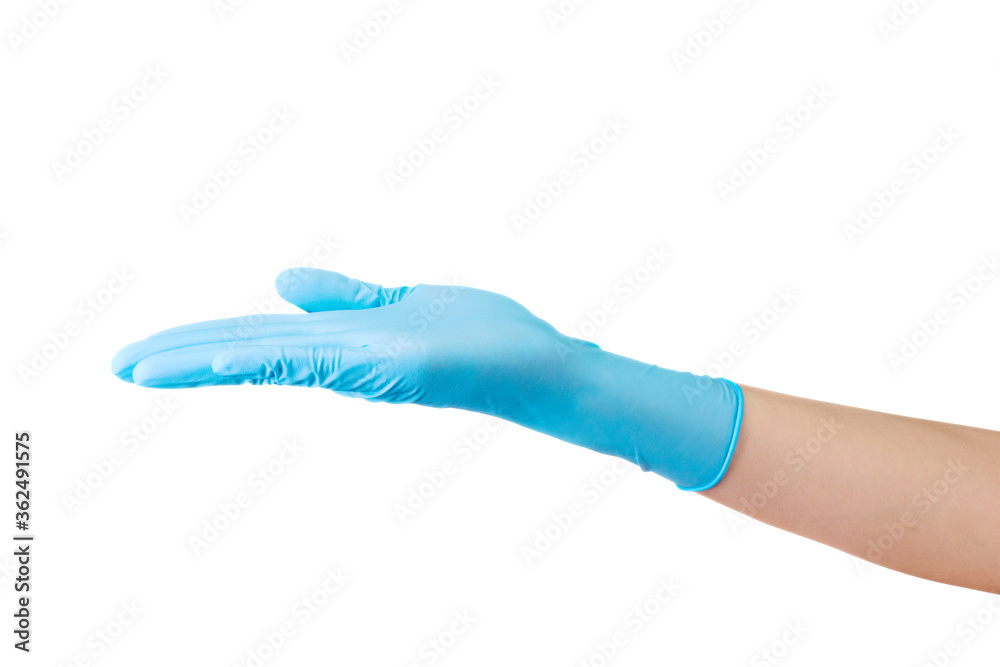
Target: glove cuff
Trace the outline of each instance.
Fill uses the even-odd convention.
[[[730,441],[721,468],[716,476],[708,482],[685,486],[676,483],[677,488],[684,491],[697,492],[704,491],[714,486],[720,482],[727,472],[735,451],[741,428],[744,402],[742,389],[736,383],[723,378],[719,379],[728,385],[734,393],[736,403]]]

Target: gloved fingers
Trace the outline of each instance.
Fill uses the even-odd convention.
[[[151,334],[150,338],[163,335],[202,330],[227,328],[236,329],[267,324],[291,324],[312,320],[305,314],[298,313],[294,314],[255,314],[197,322],[168,328]],[[318,313],[315,317],[322,317]]]
[[[303,267],[286,270],[279,274],[275,282],[279,294],[287,301],[317,316],[326,311],[353,310],[371,308],[399,302],[413,287],[386,288],[376,284],[351,279],[338,273]],[[250,315],[199,322],[173,327],[156,332],[153,336],[206,329],[254,326],[266,323],[293,323],[302,320],[303,314],[253,314]]]
[[[224,345],[210,345],[184,348],[157,353],[143,358],[136,363],[129,376],[134,383],[141,386],[157,388],[186,388],[219,385],[228,385],[243,384],[243,380],[239,378],[225,377],[215,374],[212,369],[212,360],[220,353],[229,349]]]
[[[325,311],[369,309],[388,305],[398,302],[406,296],[412,288],[408,287],[387,288],[375,283],[370,283],[351,278],[336,272],[304,267],[285,270],[280,273],[275,280],[275,286],[280,296],[289,302],[310,313]]]
[[[380,383],[377,355],[369,348],[324,346],[316,347],[289,345],[257,346],[250,345],[236,347],[219,354],[212,362],[212,370],[221,377],[238,378],[244,381],[262,381],[273,384],[327,388],[340,393],[365,396],[378,390]]]
[[[329,337],[343,336],[351,331],[366,331],[368,322],[360,313],[325,313],[314,315],[295,315],[293,320],[264,319],[262,324],[248,324],[240,318],[213,321],[217,326],[210,326],[212,322],[200,323],[200,328],[179,329],[171,333],[161,333],[131,344],[120,350],[112,359],[112,371],[121,379],[129,381],[134,366],[144,358],[167,351],[202,345],[223,343],[232,345],[282,336],[328,336],[327,343],[341,344],[341,340],[337,337],[331,341]]]
[[[185,388],[225,384],[241,384],[247,380],[219,376],[213,370],[213,360],[220,355],[246,347],[277,347],[290,346],[306,348],[315,348],[336,345],[341,341],[331,342],[330,336],[316,336],[303,335],[265,338],[235,343],[214,343],[184,347],[156,352],[138,360],[131,372],[131,381],[141,386],[161,388]],[[364,336],[350,338],[350,342],[363,345]]]
[[[210,371],[214,355],[242,345],[301,345],[310,346],[333,345],[364,345],[375,339],[379,333],[364,329],[337,333],[331,332],[311,333],[293,330],[289,333],[255,331],[253,335],[240,339],[212,336],[210,331],[198,332],[202,336],[195,338],[187,333],[176,336],[162,336],[133,343],[121,349],[112,360],[111,370],[122,380],[148,386],[147,381],[162,377],[164,382],[173,382],[172,370],[166,365],[173,360],[182,365],[176,371],[182,383],[176,386],[193,387],[202,385],[189,383],[186,373],[194,373],[193,377],[211,379]],[[144,381],[136,380],[136,371],[145,360],[157,357],[157,366],[148,366],[139,375]],[[177,356],[164,356],[172,352],[185,352]],[[193,364],[199,366],[201,371],[188,367]],[[151,368],[156,368],[156,372],[150,375]],[[169,385],[156,384],[161,387]]]

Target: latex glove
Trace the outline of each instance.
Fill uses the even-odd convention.
[[[197,323],[164,331],[122,349],[113,359],[113,372],[120,378],[143,386],[168,388],[252,383],[322,387],[346,395],[370,400],[464,409],[495,416],[592,450],[618,456],[672,480],[683,490],[701,491],[715,485],[725,473],[734,450],[742,417],[742,391],[730,381],[668,370],[604,351],[594,344],[564,335],[511,299],[495,293],[466,287],[427,285],[389,289],[332,272],[302,268],[282,272],[275,281],[279,294],[308,314],[252,316]]]

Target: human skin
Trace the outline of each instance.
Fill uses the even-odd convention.
[[[900,416],[796,397],[742,385],[745,403],[742,427],[728,472],[718,485],[699,493],[710,499],[763,522],[901,572],[939,582],[996,593],[1000,585],[1000,432]]]

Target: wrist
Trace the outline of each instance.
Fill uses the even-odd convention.
[[[568,358],[572,388],[565,409],[572,415],[565,439],[603,453],[621,457],[671,480],[682,490],[703,491],[717,484],[726,473],[734,452],[742,418],[743,397],[740,387],[729,380],[670,370],[611,353],[594,346],[576,348]]]

